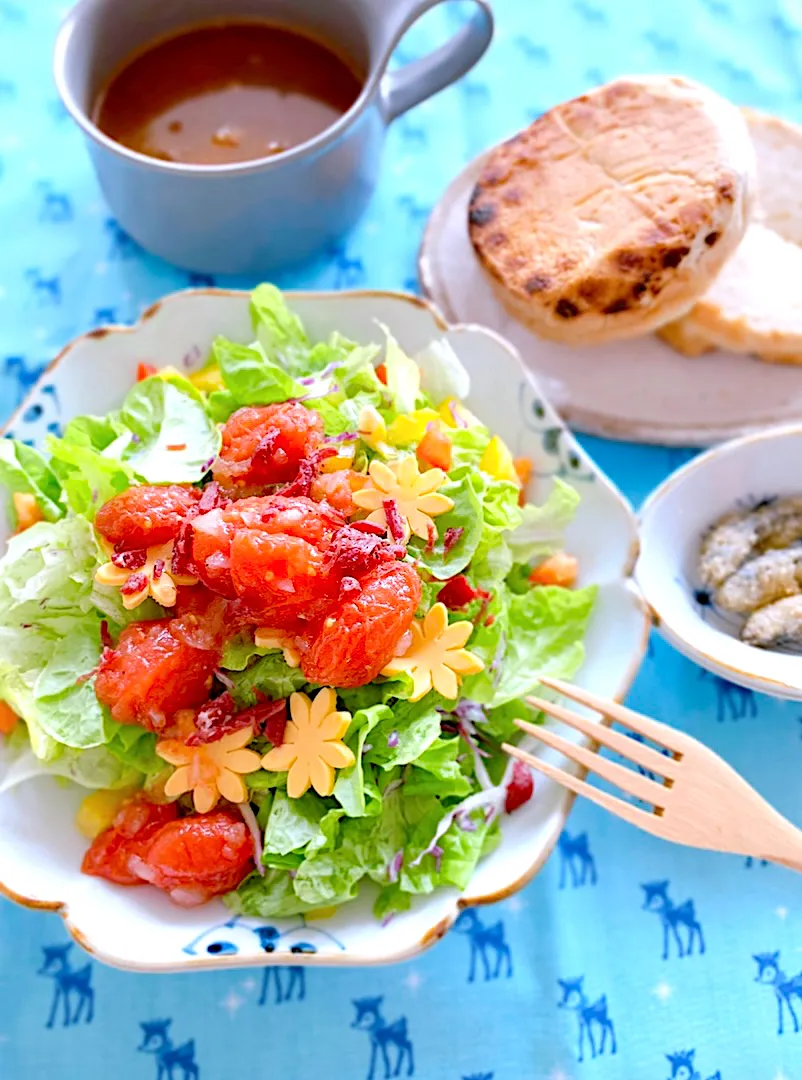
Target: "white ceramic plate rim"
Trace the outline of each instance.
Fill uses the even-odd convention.
[[[574,794],[564,789],[555,829],[540,843],[537,856],[523,874],[497,891],[475,895],[468,890],[456,898],[452,908],[421,935],[417,942],[392,954],[374,958],[364,955],[356,962],[347,954],[286,955],[281,953],[236,957],[191,957],[175,962],[136,964],[94,946],[87,931],[73,924],[68,901],[28,897],[10,888],[0,880],[0,893],[21,906],[59,913],[71,937],[88,952],[106,964],[127,970],[161,972],[299,964],[311,966],[362,966],[400,962],[419,954],[445,935],[465,908],[492,904],[514,895],[536,875],[551,854],[573,804]],[[440,331],[477,331],[491,338],[514,358],[532,388],[541,400],[546,400],[534,376],[523,363],[516,349],[499,334],[488,328],[468,323],[448,323],[434,303],[414,295],[390,290],[361,289],[357,290],[286,290],[285,294],[291,305],[293,300],[346,300],[350,298],[381,298],[399,301],[427,310]],[[633,652],[623,679],[612,697],[621,702],[634,682],[647,648],[651,622],[649,611],[635,582],[634,569],[638,554],[637,518],[629,502],[594,461],[593,467],[596,477],[619,504],[630,522],[634,540],[621,571],[621,581],[634,599],[636,608],[642,619],[642,630],[637,649]],[[0,438],[16,424],[28,406],[29,400],[48,380],[52,373],[82,341],[114,334],[134,334],[167,303],[176,302],[189,295],[247,297],[250,291],[218,288],[198,288],[169,294],[152,304],[135,324],[97,328],[79,336],[68,343],[42,372],[36,383],[0,430]]]
[[[752,688],[771,696],[802,701],[802,686],[765,676],[760,672],[761,660],[767,655],[764,651],[745,644],[721,632],[722,643],[744,661],[740,666],[728,663],[714,654],[700,648],[682,632],[638,572],[639,559],[634,571],[635,581],[652,615],[652,619],[658,631],[684,655],[708,670],[732,682]],[[707,469],[712,462],[722,460],[746,446],[782,439],[788,436],[802,436],[802,422],[778,425],[733,439],[702,453],[675,471],[648,496],[637,515],[640,532],[662,502],[691,476]]]

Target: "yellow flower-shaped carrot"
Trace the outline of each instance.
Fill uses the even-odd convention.
[[[473,624],[466,620],[449,625],[447,609],[443,603],[436,603],[422,620],[414,620],[410,628],[412,639],[406,652],[390,661],[382,671],[382,675],[392,677],[404,672],[411,674],[413,681],[412,701],[417,701],[433,688],[444,697],[454,699],[458,697],[461,677],[478,673],[484,666],[482,660],[464,648],[473,630]]]
[[[388,520],[384,503],[393,503],[400,518],[403,531],[403,543],[408,542],[411,533],[430,543],[435,526],[432,518],[453,509],[453,501],[436,490],[447,480],[447,474],[438,468],[430,469],[421,474],[416,458],[410,455],[390,463],[373,460],[369,467],[369,484],[362,489],[353,493],[353,501],[359,508],[371,511],[367,520],[388,528]]]
[[[242,776],[261,769],[260,754],[244,748],[254,737],[253,727],[246,727],[212,742],[189,746],[177,739],[163,739],[156,744],[156,754],[176,768],[163,787],[166,797],[174,798],[192,790],[195,809],[200,813],[206,813],[215,806],[220,796],[234,803],[246,802],[248,795]]]
[[[151,547],[146,549],[114,553],[112,549],[105,545],[109,560],[98,568],[94,578],[98,584],[120,588],[123,605],[127,610],[132,610],[141,604],[150,596],[163,607],[172,607],[176,602],[176,585],[194,585],[198,581],[194,577],[176,574],[172,568],[173,540],[166,544]]]
[[[290,719],[286,726],[282,745],[271,749],[262,759],[262,767],[269,771],[288,771],[287,793],[290,798],[300,798],[311,786],[321,796],[331,795],[334,789],[335,770],[352,765],[355,760],[353,752],[342,742],[351,720],[351,713],[336,710],[336,691],[330,688],[322,688],[312,701],[305,693],[295,692],[290,697]]]
[[[301,655],[295,640],[291,636],[280,630],[265,628],[260,628],[255,631],[254,642],[258,648],[268,650],[281,650],[285,661],[289,667],[295,668],[299,667]]]

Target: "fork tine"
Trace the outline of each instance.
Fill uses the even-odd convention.
[[[630,736],[617,731],[597,721],[570,711],[563,706],[534,696],[528,696],[525,700],[532,706],[561,721],[586,735],[594,741],[615,751],[623,757],[652,772],[673,780],[677,777],[679,765],[674,759],[638,742]]]
[[[515,720],[516,725],[523,731],[587,769],[613,784],[626,793],[636,797],[658,808],[663,808],[670,789],[633,771],[627,767],[603,757],[596,751],[574,743],[548,728],[534,725],[521,720]]]
[[[660,835],[662,818],[654,814],[635,807],[593,786],[562,769],[536,757],[518,747],[504,743],[501,748],[508,754],[577,794],[593,802],[630,823],[646,831]]]
[[[624,725],[676,753],[682,753],[683,739],[682,733],[676,731],[668,726],[617,703],[602,698],[582,688],[551,677],[541,676],[539,680],[541,684],[580,704],[584,705]]]

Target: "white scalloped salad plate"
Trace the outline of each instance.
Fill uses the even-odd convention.
[[[101,960],[120,967],[151,972],[283,963],[358,965],[393,962],[412,956],[438,939],[457,921],[462,909],[508,897],[528,882],[544,863],[562,829],[572,799],[552,782],[537,780],[534,798],[502,822],[502,842],[479,866],[465,893],[440,889],[383,925],[372,915],[370,889],[331,916],[270,920],[232,916],[220,901],[187,911],[153,888],[126,889],[78,872],[86,842],[73,825],[82,790],[41,776],[0,795],[0,890],[21,904],[60,912],[72,936]],[[437,337],[447,338],[468,370],[473,384],[467,406],[506,440],[515,454],[530,458],[535,466],[528,497],[538,500],[547,495],[553,476],[561,476],[581,493],[581,503],[566,544],[581,562],[581,583],[598,583],[599,595],[586,640],[587,658],[576,682],[598,693],[621,699],[632,683],[645,650],[649,624],[646,609],[630,578],[637,551],[637,526],[628,503],[574,442],[511,347],[498,335],[474,326],[447,326],[435,308],[414,297],[384,292],[290,293],[287,299],[315,338],[335,330],[365,343],[377,337],[376,319],[384,323],[412,355]],[[139,362],[199,368],[216,334],[245,342],[252,338],[247,293],[199,289],[176,294],[154,305],[133,328],[98,328],[68,345],[50,366],[6,427],[6,434],[37,443],[78,413],[103,414],[118,406],[134,379]],[[8,534],[8,521],[0,521],[3,536]]]

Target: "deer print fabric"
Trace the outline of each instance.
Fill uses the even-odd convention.
[[[780,867],[669,847],[577,801],[546,866],[523,891],[495,906],[464,912],[446,939],[405,965],[361,969],[304,967],[304,957],[279,966],[211,971],[190,976],[146,976],[111,970],[72,941],[57,915],[23,910],[0,898],[0,1080],[227,1080],[232,1077],[358,1080],[792,1080],[802,1078],[802,879]],[[622,0],[493,0],[497,35],[486,57],[463,81],[401,118],[390,130],[378,191],[360,226],[311,265],[277,277],[282,288],[339,289],[385,288],[417,291],[416,253],[429,213],[455,172],[480,151],[524,126],[551,105],[624,72],[679,72],[702,80],[736,101],[802,122],[802,8],[796,0],[673,0],[663,3]],[[54,32],[71,0],[0,0],[0,417],[9,417],[60,347],[79,333],[115,322],[130,322],[163,294],[186,287],[252,287],[256,281],[185,273],[145,254],[112,216],[94,179],[82,138],[57,98],[50,71]],[[772,701],[703,673],[655,637],[629,700],[635,706],[706,740],[792,818],[802,825],[802,707]],[[582,440],[635,505],[694,452]],[[459,30],[470,4],[440,4],[404,37],[396,60],[408,64]],[[62,422],[58,397],[51,387],[34,418],[56,434]],[[239,939],[228,932],[197,944],[226,960]],[[262,927],[264,958],[292,941]]]

